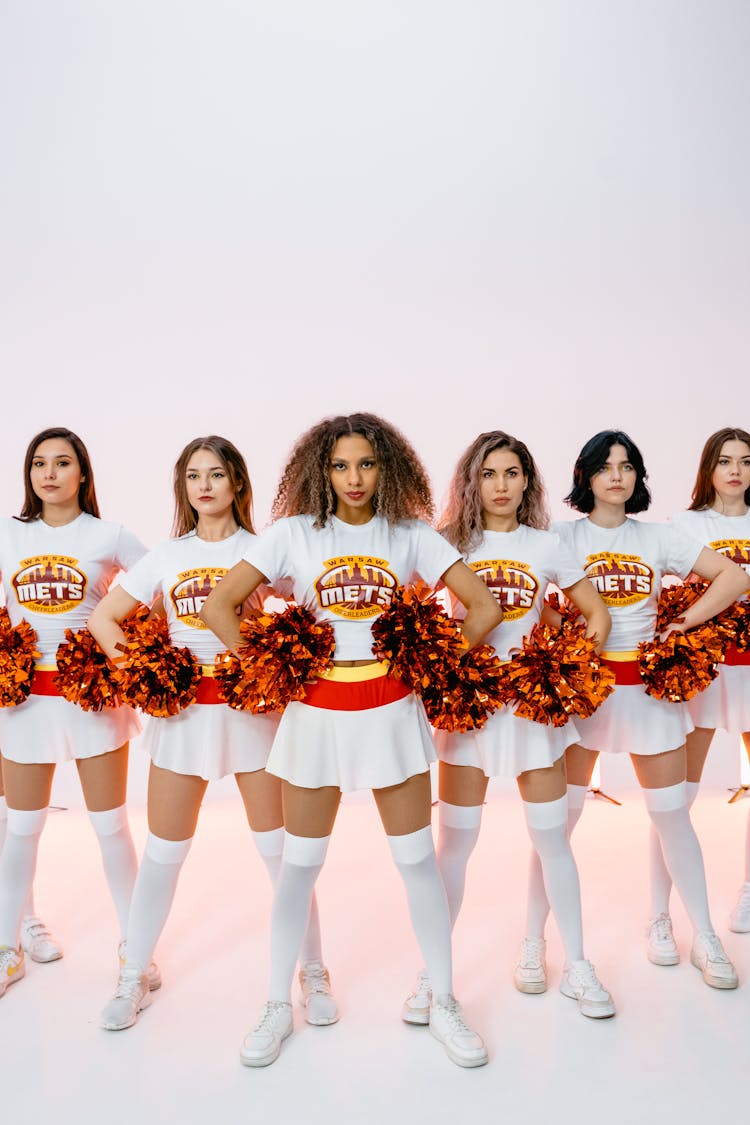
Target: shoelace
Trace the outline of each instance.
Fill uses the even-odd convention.
[[[522,942],[522,946],[520,959],[521,967],[526,968],[537,968],[541,962],[545,947],[544,939],[538,939],[524,938]]]
[[[656,917],[651,924],[651,930],[657,941],[663,941],[673,939],[672,923],[668,915],[663,914]]]
[[[574,976],[583,987],[586,990],[590,988],[598,990],[602,990],[601,984],[597,978],[593,964],[588,961],[584,961],[575,965],[571,970]]]
[[[129,969],[122,969],[119,975],[117,986],[113,999],[124,999],[131,1000],[136,998],[137,994],[141,988],[141,982],[142,974],[136,969],[131,968]]]
[[[445,1013],[448,1019],[451,1031],[469,1034],[473,1034],[464,1021],[463,1015],[460,1006],[454,996],[440,1002],[437,1006],[441,1013]]]
[[[6,947],[4,948],[0,948],[0,972],[5,972],[11,964],[13,964],[18,958],[17,951],[10,947]]]
[[[414,993],[415,996],[427,996],[431,995],[431,987],[429,975],[426,970],[420,970],[417,977],[416,987]]]
[[[311,993],[328,995],[330,992],[330,983],[328,977],[327,970],[322,966],[317,966],[313,967],[307,967],[302,970],[303,985],[306,992]]]
[[[285,1009],[287,1005],[282,1002],[266,1002],[263,1009],[259,1020],[252,1033],[267,1032],[276,1033],[276,1029],[273,1025],[275,1016]]]
[[[709,960],[713,962],[728,963],[728,958],[721,944],[720,940],[716,934],[701,934],[701,942]]]

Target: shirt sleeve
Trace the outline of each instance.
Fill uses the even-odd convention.
[[[146,605],[150,606],[161,591],[163,567],[159,565],[159,550],[149,552],[141,557],[126,573],[122,574],[119,583],[122,589],[132,597]]]
[[[555,541],[552,548],[553,556],[553,563],[552,568],[553,580],[560,589],[565,589],[574,585],[586,577],[582,567],[575,559],[568,545],[562,542],[558,534],[552,533]]]
[[[417,532],[417,547],[415,569],[427,584],[434,587],[446,571],[456,562],[462,559],[461,553],[442,536],[427,524],[418,520],[415,525]]]
[[[667,524],[666,528],[669,536],[667,558],[665,568],[667,572],[676,575],[684,580],[692,573],[694,565],[703,549],[703,544],[687,532],[673,524]]]
[[[115,558],[121,569],[126,571],[146,555],[147,549],[136,536],[121,525],[118,531]]]
[[[280,579],[290,576],[291,571],[289,521],[282,520],[273,525],[252,541],[243,557],[265,577],[270,585],[276,587]]]

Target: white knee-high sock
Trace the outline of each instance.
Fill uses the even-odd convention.
[[[750,883],[750,812],[749,810],[746,825],[746,838],[745,845],[746,849],[745,866],[745,882]]]
[[[708,904],[703,858],[699,843],[691,822],[686,802],[686,783],[682,782],[672,786],[655,789],[643,789],[644,800],[652,823],[657,831],[668,871],[684,905],[695,931],[713,931]]]
[[[549,912],[549,903],[545,889],[542,867],[537,851],[532,849],[529,864],[526,937],[543,939],[546,922]],[[567,833],[570,837],[583,811],[588,787],[579,785],[567,784]]]
[[[6,799],[4,795],[0,795],[0,854],[2,854],[3,847],[7,832],[7,825],[8,811]]]
[[[579,878],[577,868],[570,845],[568,831],[567,796],[554,801],[539,803],[523,802],[529,836],[540,860],[546,895],[559,928],[568,964],[583,959],[583,943]]]
[[[437,849],[437,861],[447,897],[451,926],[453,927],[460,910],[464,896],[466,872],[468,861],[478,839],[481,825],[482,806],[456,806],[440,800],[439,805],[439,833]]]
[[[312,838],[295,836],[287,832],[285,836],[283,861],[277,883],[271,921],[271,965],[269,995],[271,1001],[289,1002],[295,966],[299,955],[305,929],[308,923],[315,883],[324,861],[330,837]]]
[[[126,965],[144,972],[152,960],[154,949],[168,917],[174,897],[180,872],[192,844],[192,837],[181,841],[166,840],[149,833],[147,839],[141,864],[135,884],[127,927],[127,942]]]
[[[654,918],[661,914],[668,914],[672,881],[665,863],[659,836],[652,823],[649,828],[649,856],[651,887],[651,917]],[[687,808],[691,809],[699,791],[700,782],[686,781],[686,798]]]
[[[18,947],[20,922],[33,880],[40,837],[47,817],[47,809],[27,811],[9,808],[7,818],[7,833],[0,861],[0,946]]]
[[[104,811],[94,812],[89,811],[89,817],[99,842],[105,875],[118,917],[121,936],[126,936],[130,906],[138,868],[137,858],[128,823],[126,806],[122,805],[116,808]]]
[[[391,852],[405,885],[413,928],[429,975],[434,997],[452,994],[452,959],[449,909],[445,891],[436,860],[431,827],[427,827],[405,835],[387,837]]]
[[[253,831],[252,833],[257,849],[267,868],[273,885],[275,888],[281,868],[284,843],[284,828],[279,828],[266,831]],[[316,895],[313,891],[309,917],[300,952],[300,962],[322,961],[322,952],[318,906]]]

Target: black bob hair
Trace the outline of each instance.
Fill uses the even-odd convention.
[[[583,446],[575,464],[573,474],[573,485],[565,501],[570,507],[582,513],[588,514],[594,509],[594,497],[590,483],[592,477],[602,469],[608,459],[612,446],[619,445],[624,447],[627,458],[636,472],[636,484],[632,495],[625,505],[626,514],[640,513],[648,509],[651,503],[651,493],[646,483],[648,475],[639,449],[628,435],[622,431],[606,430],[596,434]]]

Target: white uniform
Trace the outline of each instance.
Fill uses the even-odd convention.
[[[612,625],[605,656],[611,655],[616,672],[637,660],[639,642],[654,640],[658,600],[664,574],[669,573],[684,579],[690,574],[701,549],[694,539],[672,525],[641,522],[628,518],[617,528],[602,528],[585,518],[569,523],[559,523],[555,528],[604,600],[611,615]],[[618,683],[615,690],[589,719],[576,719],[582,747],[603,752],[653,755],[681,747],[693,726],[686,705],[671,703],[650,697],[640,683],[628,684]]]
[[[705,689],[686,704],[696,727],[741,732],[750,731],[750,655],[730,647],[725,662],[718,667],[719,676]],[[688,511],[679,513],[673,517],[673,523],[695,538],[699,543],[717,551],[745,569],[750,575],[750,512],[742,516],[730,517],[708,509],[700,511]]]
[[[188,648],[198,663],[211,672],[216,655],[227,648],[206,626],[199,616],[200,609],[211,591],[234,564],[242,559],[255,537],[243,528],[220,542],[208,542],[198,537],[194,531],[161,544],[143,558],[122,578],[123,590],[147,606],[162,594],[171,640],[175,646]],[[196,702],[177,714],[166,717],[146,716],[143,742],[155,765],[173,772],[213,780],[228,775],[264,769],[278,723],[277,715],[258,715],[233,709],[225,703],[204,703]],[[263,602],[260,593],[255,601]]]
[[[0,520],[0,562],[6,605],[13,625],[25,618],[37,633],[38,669],[54,669],[58,645],[65,641],[65,629],[83,629],[91,612],[108,590],[117,573],[132,566],[146,551],[142,544],[122,526],[83,513],[67,525],[53,528],[40,519],[26,522],[11,518]],[[24,763],[53,763],[96,756],[114,750],[139,732],[140,726],[136,715],[129,707],[88,712],[58,696],[35,694],[19,706],[0,708],[0,747],[5,758]]]
[[[582,568],[562,544],[558,534],[522,526],[509,533],[486,531],[480,543],[467,557],[467,563],[485,582],[503,608],[503,622],[484,640],[494,646],[500,660],[507,660],[522,647],[523,639],[540,619],[544,605],[545,592],[550,582],[566,589],[585,577]],[[482,728],[464,733],[437,732],[436,741],[440,760],[453,765],[473,766],[482,769],[487,777],[498,776],[516,777],[524,771],[550,767],[578,737],[576,726],[570,721],[562,727],[549,726],[516,716],[511,708],[505,707],[492,714]],[[454,606],[454,614],[461,616],[460,606]]]
[[[362,525],[348,525],[334,516],[322,530],[313,528],[313,516],[299,516],[280,520],[252,544],[244,557],[274,585],[283,577],[292,579],[294,600],[321,621],[329,622],[335,631],[335,660],[372,660],[372,623],[390,604],[395,587],[410,582],[417,574],[432,586],[461,556],[444,538],[422,521],[403,521],[391,526],[379,515]],[[336,786],[345,791],[391,786],[424,771],[435,758],[434,745],[421,701],[409,693],[383,705],[365,703],[366,710],[293,702],[285,710],[268,764],[268,770],[302,787]],[[352,680],[367,679],[367,672],[352,668]],[[360,684],[353,684],[352,693],[360,691]]]

